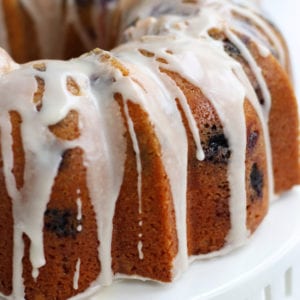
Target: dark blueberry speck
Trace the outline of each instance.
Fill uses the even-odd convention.
[[[258,140],[259,134],[257,131],[254,131],[249,134],[247,143],[247,147],[249,150],[253,150],[256,145]]]
[[[257,197],[262,197],[263,191],[262,192],[263,186],[263,174],[259,169],[257,163],[253,164],[250,176],[251,185],[253,189],[256,193]]]
[[[248,46],[251,40],[248,36],[244,35],[241,37],[242,42],[247,46]]]
[[[261,105],[264,105],[265,101],[263,96],[261,88],[258,86],[255,88],[255,92]]]
[[[45,213],[45,229],[54,233],[59,237],[75,237],[78,232],[77,229],[78,222],[76,218],[76,215],[71,211],[66,209],[62,210],[56,209],[47,209]]]
[[[150,15],[156,17],[158,17],[164,14],[170,14],[173,9],[173,7],[169,5],[164,5],[160,3],[160,4],[157,5],[153,7],[153,8]]]
[[[79,6],[85,6],[91,4],[91,1],[89,0],[76,0],[76,4]]]
[[[226,53],[232,57],[236,57],[241,55],[241,54],[240,50],[229,40],[227,39],[223,41],[224,45],[224,49]]]
[[[231,153],[229,149],[228,141],[225,136],[224,134],[217,134],[219,135],[214,135],[209,139],[208,143],[208,147],[205,151],[205,159],[209,161],[211,161],[215,163],[227,163],[230,157]]]

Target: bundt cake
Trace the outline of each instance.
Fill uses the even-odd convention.
[[[227,0],[135,0],[110,3],[110,10],[101,1],[66,1],[2,0],[0,11],[1,43],[18,62],[44,57],[68,57],[100,43],[100,33],[103,45],[120,45],[109,52],[97,49],[69,61],[62,61],[41,59],[21,65],[14,62],[3,49],[0,54],[0,271],[0,299],[39,300],[89,299],[94,291],[118,278],[134,278],[168,282],[178,277],[194,259],[222,255],[244,244],[266,215],[270,200],[299,183],[298,111],[289,73],[290,67],[285,43],[278,31],[254,6]],[[107,24],[102,19],[89,17],[101,14],[111,21]]]

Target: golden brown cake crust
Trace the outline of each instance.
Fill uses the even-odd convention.
[[[139,145],[142,165],[142,185],[141,214],[139,214],[139,201],[138,197],[136,157],[128,131],[128,124],[125,124],[127,131],[126,135],[127,145],[124,179],[116,206],[114,221],[114,227],[112,247],[113,269],[115,273],[144,276],[145,277],[167,282],[172,280],[172,268],[173,262],[178,250],[176,230],[175,216],[171,193],[168,179],[161,160],[161,153],[160,146],[151,123],[146,113],[136,104],[129,101],[128,106],[130,116],[133,122]],[[124,108],[124,103],[121,95],[116,95],[116,100],[119,104],[125,121]],[[139,255],[137,246],[140,240],[142,243],[143,260]]]
[[[266,145],[262,125],[258,120],[258,117],[256,112],[250,103],[247,100],[244,105],[247,128],[247,137],[246,160],[246,176],[247,210],[247,227],[250,232],[254,232],[267,213],[269,205],[269,188],[266,151]]]
[[[63,156],[59,171],[53,187],[50,201],[45,212],[44,243],[45,254],[47,262],[45,266],[40,269],[40,273],[36,283],[32,277],[32,270],[31,263],[29,259],[29,250],[30,242],[24,235],[25,245],[25,256],[23,260],[24,271],[23,276],[25,280],[26,292],[26,299],[39,299],[44,300],[67,299],[87,289],[90,285],[97,277],[101,270],[100,264],[98,260],[98,245],[97,228],[93,206],[91,204],[86,183],[86,172],[83,162],[83,153],[81,149],[75,148],[66,151]],[[81,260],[80,267],[80,279],[78,289],[74,289],[74,275],[78,258]],[[82,221],[77,220],[77,208],[76,201],[79,196],[82,201],[82,211],[83,217]],[[78,225],[82,225],[82,232],[77,230]]]
[[[273,168],[274,175],[275,193],[279,195],[283,192],[288,190],[294,186],[300,183],[299,152],[298,130],[299,126],[298,111],[297,101],[294,92],[287,74],[283,69],[275,58],[271,55],[264,57],[260,55],[255,43],[252,42],[247,45],[258,64],[261,68],[272,98],[272,104],[269,119],[269,128],[271,141]]]
[[[298,134],[299,122],[297,101],[288,75],[278,61],[272,54],[265,57],[261,55],[257,46],[250,38],[242,34],[238,33],[237,34],[249,50],[258,65],[261,69],[271,96],[272,102],[268,125],[271,140],[272,158],[274,177],[274,186],[275,194],[279,195],[283,192],[300,183],[299,148]],[[209,33],[214,39],[223,40],[225,44],[225,51],[242,65],[255,90],[262,105],[265,105],[262,93],[255,76],[249,65],[236,46],[229,42],[223,32],[213,28]],[[279,38],[282,40],[280,33],[276,32]],[[289,56],[286,54],[287,62]]]
[[[37,299],[44,300],[67,299],[87,289],[90,285],[98,276],[101,271],[101,267],[98,258],[98,250],[99,246],[94,209],[90,201],[86,180],[86,170],[83,163],[84,152],[80,148],[76,148],[65,151],[55,181],[45,215],[44,224],[44,248],[46,260],[46,265],[40,269],[38,280],[35,282],[32,277],[32,268],[29,256],[30,241],[24,234],[25,250],[25,255],[23,261],[26,299]],[[61,139],[70,141],[76,139],[79,133],[78,124],[78,114],[75,112],[70,112],[61,122],[55,125],[51,126],[50,130]],[[74,275],[78,258],[80,258],[80,278],[78,289],[74,289]],[[77,220],[78,208],[76,201],[79,197],[82,202],[82,220]],[[16,129],[13,133],[14,143],[20,146],[22,142]],[[17,166],[23,166],[20,162],[22,155],[15,152],[16,161]],[[15,173],[16,178],[22,178],[23,169],[16,170]],[[19,124],[20,120],[16,117],[12,119],[12,124]],[[78,232],[78,226],[82,226],[82,230]]]
[[[214,108],[205,97],[200,89],[190,83],[178,74],[165,70],[161,70],[172,78],[184,93],[197,123],[200,132],[202,145],[206,154],[206,159],[200,162],[196,157],[196,146],[194,140],[187,124],[187,121],[182,113],[183,120],[185,125],[188,137],[188,167],[187,190],[187,223],[188,245],[189,255],[196,255],[218,250],[224,246],[226,237],[230,229],[229,196],[230,196],[229,185],[227,179],[227,165],[230,153],[223,131],[222,126]],[[214,140],[216,143],[220,142],[220,146],[224,146],[219,153],[210,153],[211,149],[210,147]],[[178,103],[181,113],[182,109]]]
[[[4,175],[3,170],[3,160],[1,150],[0,153],[0,200],[1,198],[0,205],[0,262],[0,291],[5,295],[10,295],[12,292],[12,286],[13,254],[13,219],[12,204],[11,199],[8,194],[6,188],[6,184]]]
[[[230,190],[228,181],[223,179],[228,177],[228,161],[230,157],[230,150],[219,119],[215,110],[199,89],[174,72],[162,70],[174,79],[187,98],[199,128],[206,157],[204,161],[196,160],[196,147],[191,133],[188,129],[187,121],[183,117],[188,136],[189,144],[187,206],[188,243],[189,255],[195,255],[204,254],[221,249],[224,245],[230,229],[230,215],[229,206]],[[267,212],[269,199],[266,154],[263,131],[258,116],[248,100],[244,106],[247,131],[246,176],[245,175],[247,198],[247,228],[252,231],[260,224]],[[213,153],[215,157],[210,157],[210,152],[214,144],[218,144],[219,153]]]

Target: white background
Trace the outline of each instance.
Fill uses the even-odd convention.
[[[275,21],[285,37],[289,46],[293,68],[294,78],[294,82],[298,97],[298,101],[300,97],[300,32],[300,0],[263,0],[262,2],[265,12],[271,16],[271,20]]]

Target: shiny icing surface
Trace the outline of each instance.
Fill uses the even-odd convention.
[[[121,31],[125,34],[119,39],[127,42],[108,52],[97,50],[68,62],[44,60],[39,62],[45,65],[44,71],[35,68],[36,62],[20,65],[15,64],[6,53],[2,53],[0,62],[1,78],[0,85],[2,110],[0,114],[1,142],[6,186],[13,203],[14,229],[13,278],[14,294],[3,299],[24,299],[24,289],[22,275],[22,259],[24,254],[23,233],[31,240],[30,253],[33,278],[38,278],[40,268],[46,264],[43,245],[44,214],[51,194],[51,190],[64,152],[68,149],[79,147],[84,151],[84,164],[87,170],[87,185],[96,216],[100,244],[98,252],[102,270],[98,278],[86,292],[71,299],[88,299],[99,286],[108,285],[116,278],[128,278],[122,274],[113,274],[111,266],[111,248],[114,212],[123,179],[126,152],[125,125],[119,107],[114,97],[118,93],[122,95],[122,103],[131,140],[136,157],[138,181],[139,214],[143,212],[141,189],[142,179],[142,165],[137,137],[128,109],[128,101],[139,104],[148,115],[161,146],[163,164],[169,179],[174,203],[179,248],[174,264],[173,277],[178,277],[194,259],[223,254],[245,243],[249,236],[246,224],[246,201],[245,176],[246,126],[243,106],[246,98],[250,101],[262,123],[268,155],[268,178],[269,194],[273,196],[273,186],[270,144],[267,124],[271,102],[271,98],[260,68],[237,32],[245,33],[247,26],[241,26],[242,22],[234,19],[234,13],[251,20],[264,34],[265,42],[253,32],[249,34],[258,45],[262,57],[270,55],[267,45],[275,48],[283,65],[285,60],[283,48],[272,28],[254,12],[229,1],[214,0],[200,1],[141,1],[139,6],[133,1],[121,1],[120,6],[124,11]],[[228,175],[231,194],[230,201],[231,229],[226,239],[227,243],[221,251],[197,257],[188,257],[186,221],[187,155],[188,148],[186,130],[175,100],[178,99],[197,148],[197,160],[205,159],[198,127],[184,94],[171,78],[161,72],[161,68],[175,72],[199,88],[216,109],[231,150]],[[21,130],[26,161],[23,186],[20,190],[12,173],[13,163],[11,124],[9,115],[10,111],[17,111],[22,117]],[[251,68],[263,94],[264,104],[260,104],[253,88],[241,65],[225,52],[221,41],[212,39],[209,34],[209,29],[222,29],[228,38],[238,49]],[[49,127],[63,120],[71,110],[78,111],[80,120],[80,136],[72,141],[63,141],[50,132]],[[48,8],[39,2],[22,0],[38,26],[40,39],[48,28],[42,17]],[[42,99],[42,109],[38,112],[33,97],[38,88],[37,77],[43,78],[45,88]],[[68,19],[81,32],[72,1],[68,1]],[[73,283],[74,290],[79,289],[81,260],[79,256],[76,264]],[[74,95],[67,87],[67,78],[72,78],[80,88],[80,94]],[[142,233],[138,235],[137,253],[140,260],[144,260]],[[82,204],[78,190],[77,219],[82,219]],[[59,1],[53,1],[53,12],[57,10],[54,17],[60,17]],[[126,70],[127,75],[111,63],[115,59]],[[81,35],[87,46],[91,45],[82,31]],[[143,55],[143,49],[152,56]],[[138,19],[134,27],[127,28]],[[6,35],[0,31],[0,39]],[[45,54],[52,50],[44,48]],[[144,226],[141,220],[138,226]]]

